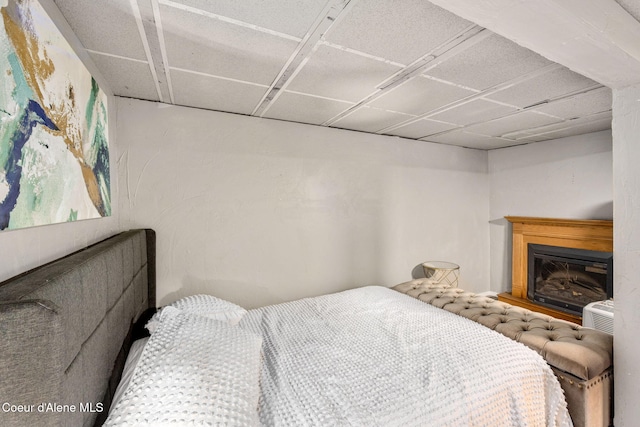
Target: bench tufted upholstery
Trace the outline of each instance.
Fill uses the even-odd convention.
[[[554,370],[565,392],[571,415],[576,426],[608,426],[611,420],[610,406],[612,387],[613,337],[608,334],[549,316],[469,292],[461,289],[433,283],[427,279],[417,279],[397,285],[393,289],[411,296],[424,302],[470,319],[528,346],[540,354]]]

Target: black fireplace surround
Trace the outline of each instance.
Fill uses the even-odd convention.
[[[613,297],[613,253],[535,244],[528,244],[528,267],[527,297],[536,303],[572,314],[582,316],[583,307],[591,302],[604,300]]]

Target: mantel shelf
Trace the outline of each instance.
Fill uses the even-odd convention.
[[[518,223],[534,225],[535,224],[549,226],[556,228],[564,226],[571,227],[592,228],[597,227],[595,228],[613,229],[613,222],[610,220],[597,220],[593,219],[589,220],[564,219],[558,218],[524,217],[516,216],[506,216],[505,219],[512,223]]]

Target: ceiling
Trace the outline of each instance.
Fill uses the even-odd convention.
[[[173,104],[421,140],[480,149],[492,149],[611,129],[612,90],[549,60],[506,39],[423,0],[122,0],[96,1],[54,0],[116,95]]]

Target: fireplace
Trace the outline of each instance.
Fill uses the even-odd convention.
[[[580,324],[582,320],[581,313],[577,304],[568,312],[561,299],[560,304],[551,305],[548,299],[543,302],[535,301],[529,297],[528,281],[529,269],[529,259],[528,252],[530,244],[541,245],[591,251],[613,252],[613,222],[608,220],[594,220],[523,217],[509,216],[505,218],[512,224],[512,271],[511,290],[498,295],[499,300],[518,306]],[[601,299],[605,299],[612,290],[609,289]],[[568,258],[575,259],[575,255]]]
[[[580,316],[584,306],[591,302],[604,300],[613,297],[613,256],[612,252],[605,252],[528,243],[527,288],[527,298],[531,301],[569,313]]]

